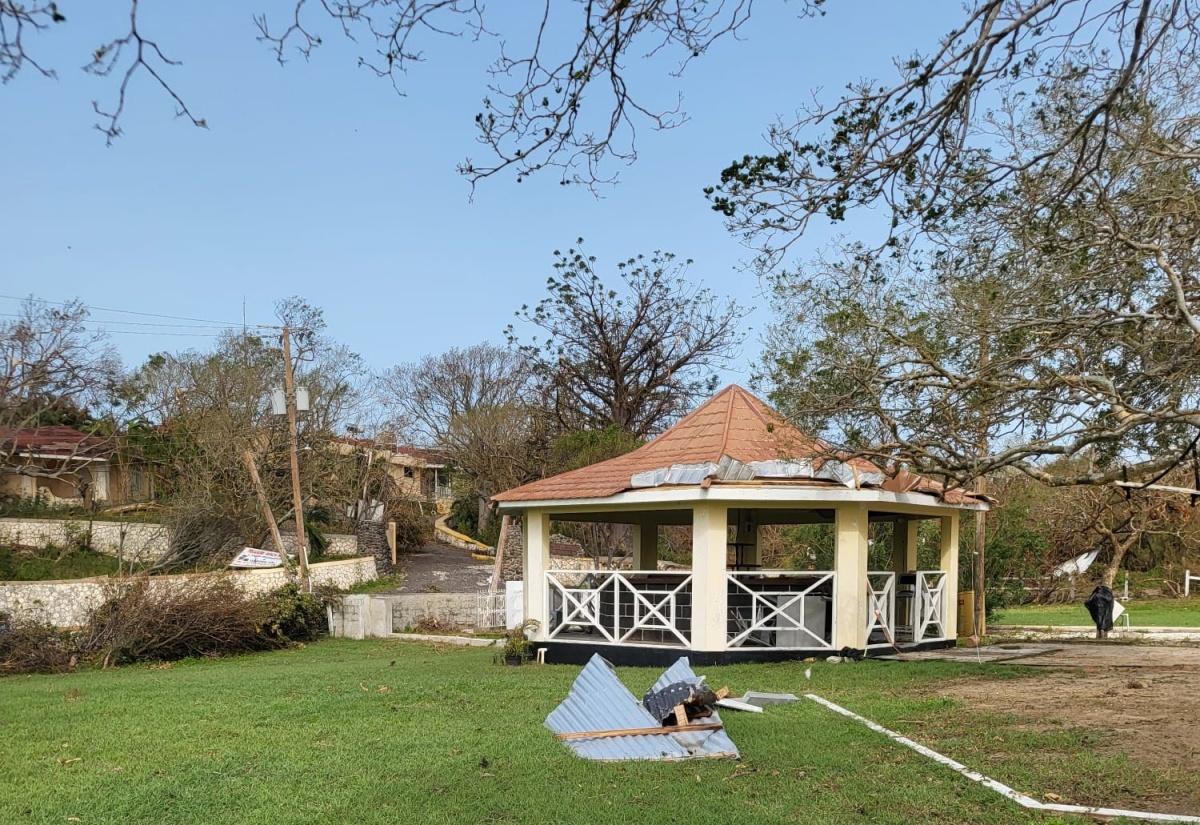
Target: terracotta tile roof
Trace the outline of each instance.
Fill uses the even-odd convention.
[[[677,464],[717,463],[725,456],[744,463],[785,459],[810,459],[815,469],[831,457],[841,459],[858,471],[880,473],[879,468],[865,459],[849,457],[839,453],[826,443],[803,433],[776,411],[740,386],[731,385],[703,404],[656,439],[625,455],[508,490],[493,497],[497,501],[531,501],[606,497],[632,489],[631,478],[635,473],[647,472]],[[893,492],[924,492],[940,494],[942,485],[909,472],[884,481],[883,489]],[[810,478],[765,483],[823,487],[840,486],[835,483]],[[710,484],[739,483],[709,479]]]
[[[22,453],[35,453],[60,456],[87,455],[95,455],[102,451],[107,442],[104,438],[88,435],[73,428],[64,426],[44,426],[32,428],[0,428],[0,449]]]

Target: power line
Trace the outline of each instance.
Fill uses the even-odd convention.
[[[89,319],[88,323],[107,325],[113,324],[125,326],[156,327],[170,329],[206,329],[227,330],[232,328],[228,326],[217,324],[171,324],[150,322],[128,321],[109,319]],[[0,317],[13,318],[24,318],[25,316],[15,313],[0,313]]]
[[[102,307],[86,304],[82,302],[67,302],[52,301],[31,296],[22,297],[0,294],[0,299],[6,299],[18,301],[31,301],[38,303],[56,306],[68,306],[77,303],[90,311],[110,312],[114,313],[181,321],[190,321],[205,324],[214,325],[221,328],[230,328],[241,326],[240,323],[171,315]],[[265,328],[278,328],[273,325],[248,325],[252,327]],[[116,323],[134,323],[128,322],[112,321]]]

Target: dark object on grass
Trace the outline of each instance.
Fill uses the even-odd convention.
[[[864,657],[863,651],[846,646],[841,649],[838,654],[844,661],[861,661]]]
[[[1098,585],[1092,592],[1084,604],[1096,626],[1098,639],[1104,639],[1113,626],[1114,593],[1110,587],[1103,585]]]
[[[713,706],[718,697],[700,681],[677,681],[660,688],[654,686],[644,694],[642,702],[647,711],[664,725],[684,724],[693,719],[710,717],[713,712]],[[687,719],[679,719],[676,709],[682,706]]]

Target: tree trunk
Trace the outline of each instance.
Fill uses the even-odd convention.
[[[1123,541],[1118,541],[1114,533],[1109,533],[1108,537],[1113,547],[1113,557],[1102,578],[1102,583],[1111,589],[1114,585],[1115,577],[1121,566],[1128,549],[1134,544],[1138,537],[1137,532]]]

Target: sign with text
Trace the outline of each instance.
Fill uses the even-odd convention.
[[[235,568],[265,568],[282,566],[281,556],[278,552],[246,547],[238,554],[228,566]]]

